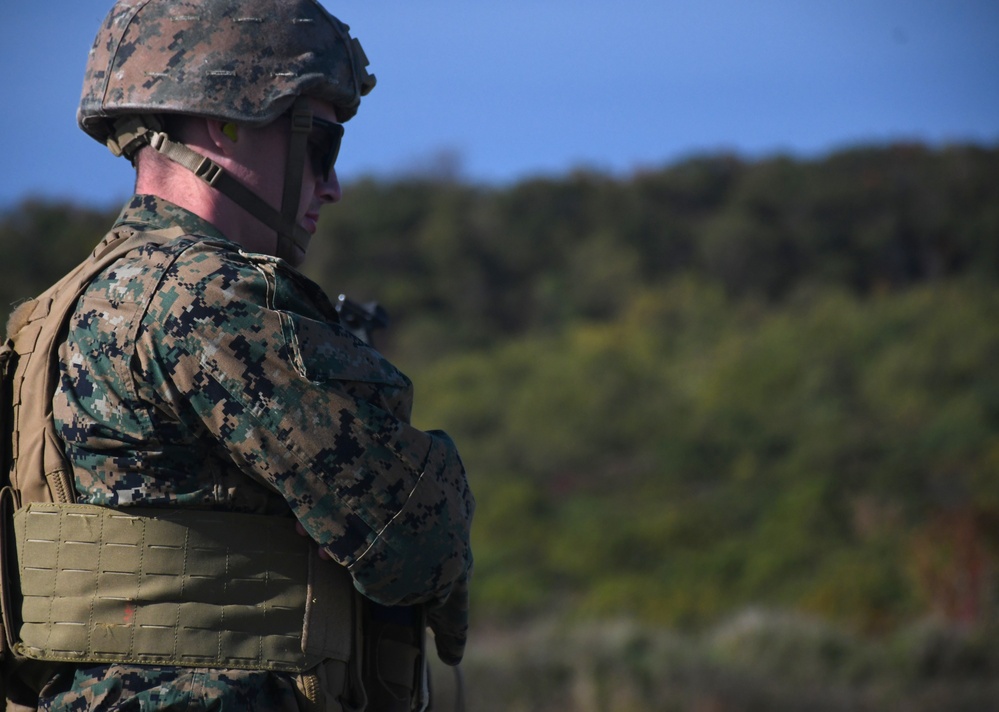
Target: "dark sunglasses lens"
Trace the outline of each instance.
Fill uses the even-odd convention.
[[[322,176],[324,181],[329,179],[329,175],[336,161],[339,151],[344,130],[343,125],[318,119],[313,119],[313,134],[310,138],[309,143],[310,154],[314,173],[318,176]]]

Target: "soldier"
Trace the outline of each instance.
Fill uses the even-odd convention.
[[[13,531],[21,567],[4,615],[17,666],[7,688],[11,699],[47,710],[412,710],[426,705],[423,633],[429,625],[441,660],[455,666],[462,657],[467,627],[467,584],[471,569],[469,535],[474,503],[457,450],[445,433],[410,426],[411,382],[343,326],[322,290],[298,272],[321,209],[342,197],[334,166],[344,127],[375,82],[358,41],[314,0],[120,0],[107,15],[90,53],[77,120],[86,133],[134,163],[137,191],[91,259],[74,276],[81,296],[67,302],[64,326],[53,339],[57,363],[50,421],[69,476],[63,486],[45,465],[43,495],[32,495],[27,437],[40,428],[23,404],[14,428]],[[22,370],[41,342],[69,288],[66,281],[11,317],[12,361]],[[36,318],[43,334],[24,347]]]

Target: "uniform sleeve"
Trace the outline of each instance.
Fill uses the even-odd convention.
[[[162,405],[197,419],[244,473],[280,492],[309,534],[352,574],[356,587],[368,597],[386,605],[443,604],[466,577],[471,565],[469,535],[474,503],[458,453],[450,437],[439,431],[423,432],[408,424],[412,383],[378,354],[327,318],[282,272],[282,264],[234,253],[220,254],[192,249],[168,271],[145,317],[143,335],[137,344],[140,367]]]

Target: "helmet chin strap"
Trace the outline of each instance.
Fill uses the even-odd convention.
[[[308,139],[313,123],[313,112],[306,98],[298,96],[293,104],[291,116],[291,128],[286,159],[281,212],[284,225],[292,225],[291,231],[277,230],[277,256],[294,263],[293,257],[297,246],[304,254],[312,236],[298,224],[298,211],[301,198],[302,182],[306,158]]]
[[[170,140],[157,117],[153,115],[144,115],[123,117],[115,122],[115,130],[107,144],[112,152],[132,159],[139,148],[148,145],[172,161],[186,168],[207,184],[227,197],[277,234],[276,256],[294,263],[295,249],[306,251],[312,235],[298,224],[298,214],[309,133],[311,129],[313,115],[307,99],[299,96],[293,105],[281,209],[276,209],[228,173],[214,161],[183,144]]]

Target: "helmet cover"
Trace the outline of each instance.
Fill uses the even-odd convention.
[[[375,85],[375,78],[366,71],[367,60],[357,40],[349,36],[349,27],[328,13],[316,0],[119,0],[107,15],[89,55],[77,119],[82,129],[103,144],[111,136],[113,119],[124,115],[168,113],[190,115],[259,126],[270,122],[288,110],[297,96],[311,96],[333,105],[341,122],[355,115],[361,99]]]

